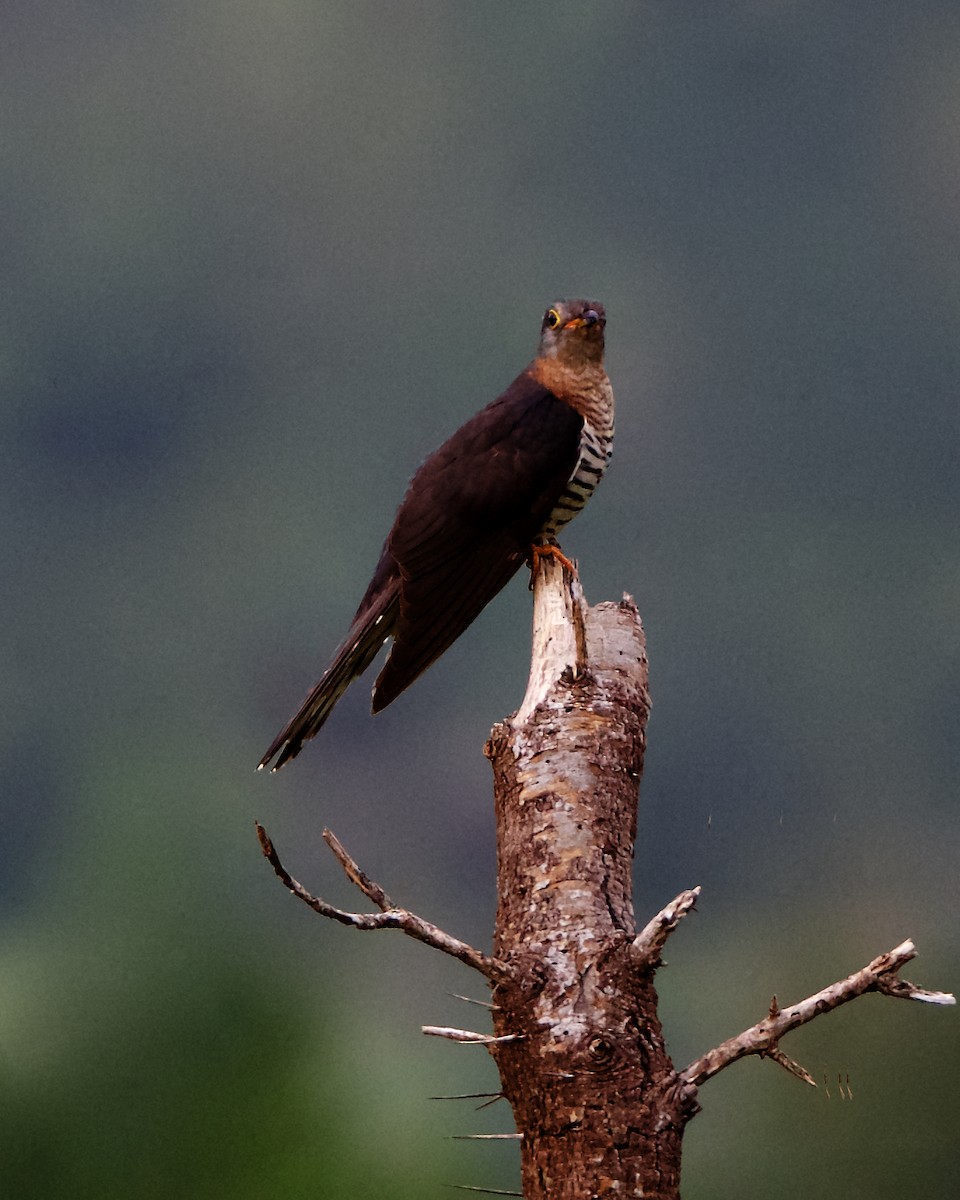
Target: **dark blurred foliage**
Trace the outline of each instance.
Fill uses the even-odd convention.
[[[445,992],[483,990],[463,969],[395,936],[349,934],[296,907],[259,860],[252,820],[263,818],[294,873],[337,903],[359,904],[319,840],[326,823],[395,896],[459,934],[486,946],[495,905],[490,778],[480,750],[489,726],[519,703],[528,648],[529,598],[518,581],[409,695],[373,722],[360,686],[298,762],[274,779],[251,769],[342,634],[407,478],[419,459],[510,380],[532,353],[542,308],[557,295],[595,295],[608,305],[609,366],[619,398],[618,443],[609,479],[566,538],[592,600],[635,594],[649,633],[654,701],[638,851],[638,910],[644,917],[687,885],[705,886],[699,914],[678,934],[661,980],[664,1021],[680,1064],[763,1015],[772,993],[795,1000],[912,935],[923,953],[907,974],[933,987],[958,987],[958,816],[960,157],[960,11],[953,0],[568,4],[76,2],[7,0],[0,49],[3,613],[2,813],[7,866],[0,880],[0,1174],[6,1195],[49,1197],[426,1197],[447,1181],[513,1187],[516,1151],[445,1140],[452,1133],[510,1129],[508,1111],[429,1102],[431,1093],[488,1090],[496,1077],[482,1050],[424,1042],[419,1023],[483,1021]],[[870,997],[794,1036],[788,1048],[825,1085],[815,1093],[766,1063],[743,1062],[706,1087],[687,1144],[685,1196],[884,1198],[949,1194],[957,1170],[957,1015]]]

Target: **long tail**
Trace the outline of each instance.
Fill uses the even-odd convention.
[[[272,769],[275,773],[288,761],[296,757],[305,741],[316,735],[349,685],[367,669],[394,630],[399,606],[398,589],[394,587],[385,591],[378,601],[358,615],[330,664],[297,713],[277,736],[259,763],[258,770],[266,768],[276,756]]]

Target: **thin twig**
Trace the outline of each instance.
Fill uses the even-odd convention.
[[[767,1057],[782,1067],[790,1074],[813,1087],[817,1086],[815,1081],[808,1071],[784,1053],[777,1045],[765,1051],[760,1052],[762,1057]]]
[[[324,832],[325,839],[352,882],[382,910],[378,913],[353,913],[336,908],[308,891],[284,867],[266,831],[257,823],[257,835],[263,852],[281,881],[293,895],[323,916],[362,931],[393,928],[400,929],[409,936],[457,959],[476,970],[495,983],[511,982],[514,976],[506,964],[479,951],[409,911],[393,904],[382,888],[368,879],[329,829]]]
[[[917,954],[913,941],[907,940],[889,952],[880,956],[859,971],[794,1005],[781,1009],[774,998],[767,1016],[757,1024],[723,1043],[689,1065],[678,1077],[685,1083],[696,1087],[735,1061],[753,1054],[772,1058],[801,1079],[817,1086],[810,1075],[779,1051],[778,1042],[781,1037],[818,1016],[871,991],[895,997],[942,1005],[956,1004],[954,995],[920,988],[898,977],[899,970]]]
[[[382,911],[386,911],[397,908],[382,887],[369,879],[359,867],[333,832],[328,828],[323,828],[322,837],[342,867],[349,880]]]

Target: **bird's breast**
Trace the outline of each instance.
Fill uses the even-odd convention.
[[[612,453],[613,439],[613,422],[600,428],[585,420],[580,439],[578,459],[574,470],[556,503],[542,531],[542,536],[552,538],[585,506],[603,475]]]
[[[561,359],[541,356],[532,363],[528,373],[553,395],[580,415],[583,421],[575,466],[542,529],[540,537],[550,539],[584,507],[603,475],[612,452],[615,408],[612,387],[601,362],[584,361],[576,365]]]

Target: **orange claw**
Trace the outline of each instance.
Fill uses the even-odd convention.
[[[543,558],[551,557],[558,561],[575,578],[579,577],[575,563],[563,554],[559,546],[553,543],[540,544],[533,543],[530,550],[530,563],[532,574],[535,578],[540,563]]]

